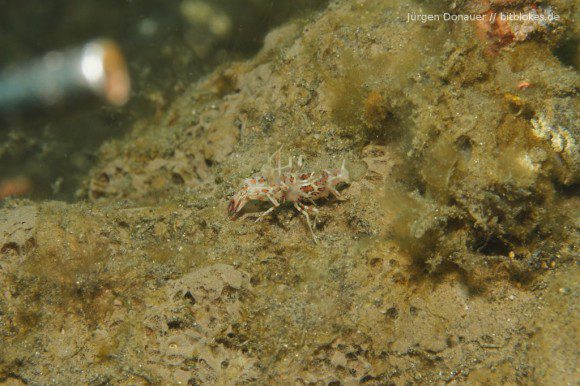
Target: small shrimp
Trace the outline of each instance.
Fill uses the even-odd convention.
[[[314,241],[318,242],[313,230],[317,223],[318,210],[315,205],[316,200],[332,196],[339,200],[343,199],[337,188],[339,184],[350,184],[350,176],[343,160],[340,170],[325,170],[317,172],[300,172],[303,165],[303,156],[299,156],[295,163],[294,158],[290,157],[287,165],[281,166],[280,149],[270,157],[270,162],[262,168],[262,174],[244,180],[240,189],[230,200],[228,207],[228,211],[232,219],[236,218],[244,206],[252,200],[270,202],[273,206],[261,214],[256,221],[260,221],[283,203],[292,202],[295,209],[304,216]],[[273,167],[269,166],[274,158],[277,164]],[[310,214],[314,214],[314,227],[310,218]]]

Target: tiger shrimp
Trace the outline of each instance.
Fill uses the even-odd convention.
[[[322,198],[328,198],[332,196],[339,200],[343,199],[337,188],[339,184],[350,184],[350,176],[343,159],[341,168],[336,170],[325,170],[317,172],[300,172],[303,165],[303,156],[298,157],[296,161],[291,156],[287,165],[282,167],[280,149],[270,157],[268,164],[262,167],[261,174],[244,180],[240,189],[230,200],[228,210],[231,218],[235,219],[246,204],[254,200],[266,202],[270,202],[273,206],[259,215],[256,221],[260,221],[285,202],[292,202],[295,209],[304,216],[313,239],[318,242],[314,232],[318,216],[318,211],[315,201]],[[276,162],[275,167],[271,166],[273,158]],[[313,222],[310,217],[310,213],[314,215]]]

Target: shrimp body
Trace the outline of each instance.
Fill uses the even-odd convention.
[[[228,210],[231,218],[235,219],[244,206],[252,200],[271,202],[273,206],[261,214],[256,221],[260,221],[284,202],[292,202],[295,208],[304,215],[311,233],[316,242],[316,239],[310,219],[310,213],[314,213],[314,221],[316,225],[318,210],[315,206],[316,200],[333,196],[340,200],[342,197],[336,188],[340,183],[350,184],[350,178],[349,173],[345,166],[344,160],[340,169],[331,171],[309,172],[301,172],[304,157],[300,156],[296,161],[291,157],[285,167],[280,164],[280,149],[270,159],[275,158],[276,166],[265,165],[262,169],[262,175],[244,180],[240,189],[230,200]]]

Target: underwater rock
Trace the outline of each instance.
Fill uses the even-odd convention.
[[[273,31],[264,50],[254,58],[223,66],[188,89],[160,118],[101,148],[98,164],[87,178],[83,201],[73,204],[41,203],[37,217],[36,245],[24,255],[20,270],[10,265],[3,274],[7,290],[0,293],[0,379],[16,375],[30,383],[165,383],[176,380],[192,383],[376,384],[513,383],[561,384],[574,383],[577,354],[571,330],[577,316],[563,288],[575,288],[577,229],[574,165],[571,142],[578,143],[574,114],[576,73],[558,59],[543,36],[530,38],[490,57],[469,23],[423,25],[404,22],[404,14],[419,6],[416,1],[338,0],[322,12]],[[321,202],[316,245],[299,215],[283,207],[270,213],[262,222],[228,220],[226,207],[240,180],[259,171],[264,161],[280,147],[290,156],[304,154],[309,170],[328,170],[346,159],[353,179],[343,202]],[[472,2],[420,2],[426,11],[435,12]],[[76,352],[62,342],[62,335],[78,337]],[[528,2],[495,1],[496,6],[518,6]],[[529,79],[536,86],[517,89],[522,79]]]
[[[34,238],[36,229],[37,213],[37,208],[32,205],[28,206],[22,206],[11,209],[0,209],[0,250],[3,254],[7,249],[12,249],[24,253],[27,249],[32,247],[35,243]]]
[[[564,184],[569,185],[578,182],[580,167],[580,152],[577,145],[580,135],[580,129],[577,111],[574,107],[573,101],[569,98],[565,99],[561,99],[548,100],[546,109],[538,113],[537,116],[531,119],[532,131],[534,136],[547,144],[556,155],[562,160],[556,163],[555,167],[560,179]]]
[[[241,322],[241,312],[244,293],[251,290],[248,275],[227,264],[216,264],[208,267],[196,270],[176,280],[169,281],[161,291],[166,295],[160,299],[159,309],[147,310],[144,317],[146,326],[150,329],[148,351],[150,356],[158,359],[151,369],[161,380],[178,376],[176,367],[188,366],[188,380],[202,383],[213,382],[221,383],[220,379],[234,372],[244,381],[250,381],[256,378],[256,359],[238,350],[232,348],[228,342],[236,339],[233,325]]]

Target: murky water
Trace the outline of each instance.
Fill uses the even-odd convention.
[[[325,1],[217,1],[209,2],[184,0],[160,2],[154,1],[59,1],[55,2],[31,1],[24,6],[6,1],[1,2],[0,67],[17,66],[40,57],[51,51],[79,45],[98,38],[112,38],[119,44],[127,60],[132,82],[132,90],[130,102],[120,109],[101,103],[95,103],[13,113],[0,116],[0,181],[16,182],[25,180],[23,196],[39,199],[75,200],[75,193],[87,171],[94,165],[97,150],[105,140],[122,137],[141,121],[156,119],[171,102],[201,76],[220,64],[250,56],[258,50],[267,31],[276,25],[322,6]]]

